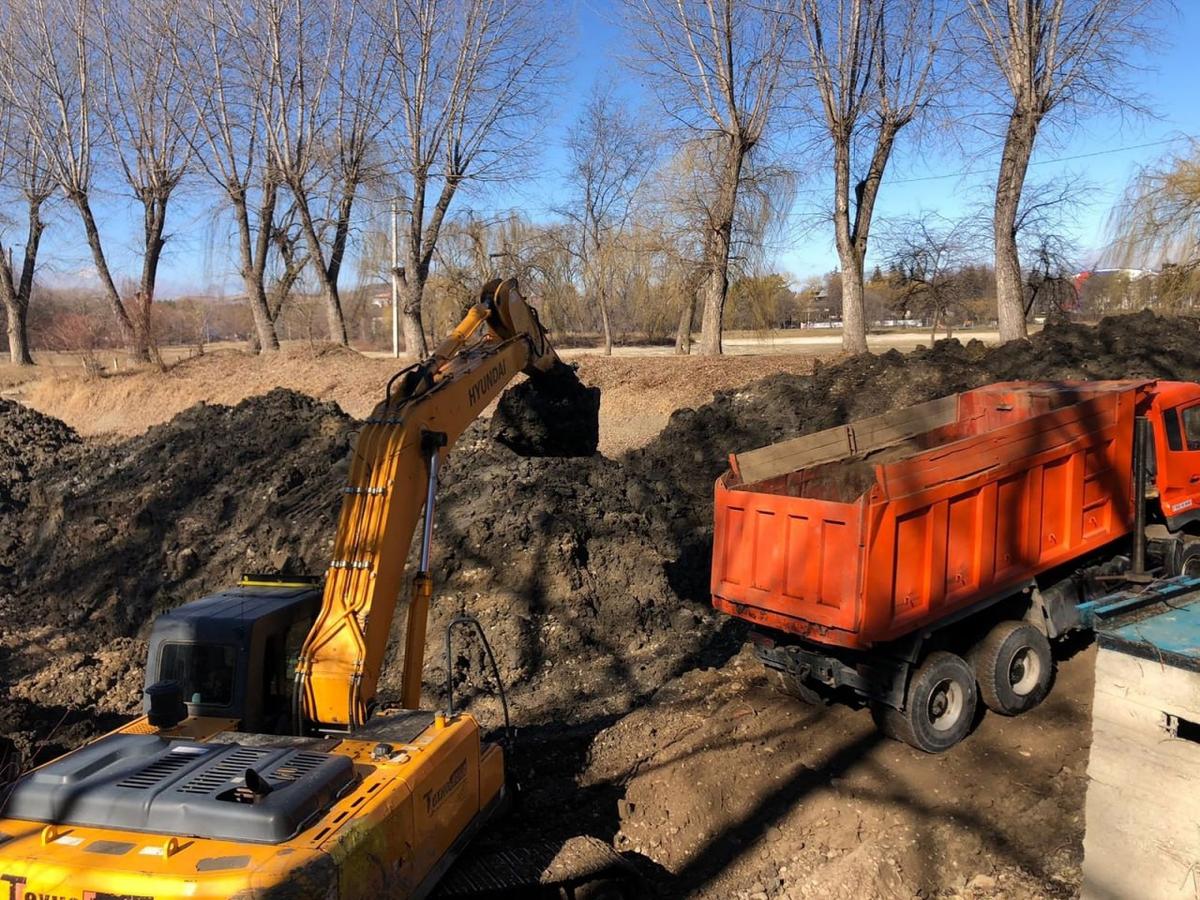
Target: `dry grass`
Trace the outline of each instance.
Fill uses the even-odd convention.
[[[0,383],[6,395],[62,420],[86,436],[128,436],[138,434],[199,402],[232,404],[281,386],[334,402],[351,415],[363,418],[380,398],[388,379],[405,361],[369,357],[345,348],[290,349],[275,357],[260,357],[232,349],[179,361],[163,372],[152,368],[111,373],[90,380],[74,370],[49,369],[17,370],[23,378]],[[674,410],[706,403],[716,390],[727,389],[781,371],[803,373],[811,370],[813,357],[798,354],[712,358],[660,356],[632,357],[577,356],[582,379],[602,388],[601,451],[610,456],[647,442],[661,430]]]
[[[286,350],[277,357],[262,357],[231,349],[180,361],[162,372],[154,368],[123,371],[89,379],[76,374],[55,375],[28,382],[7,394],[42,412],[60,418],[85,435],[136,435],[199,402],[231,404],[282,386],[322,399],[335,401],[350,414],[363,417],[379,399],[389,377],[399,368],[394,361],[371,359],[351,350],[331,347],[317,350]]]

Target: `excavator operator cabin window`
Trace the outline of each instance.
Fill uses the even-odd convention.
[[[1182,410],[1183,427],[1187,448],[1190,452],[1200,450],[1200,406],[1192,406]]]
[[[165,643],[161,649],[159,676],[160,680],[173,680],[181,686],[183,697],[186,703],[223,707],[231,705],[237,655],[236,647],[226,645],[191,643]]]

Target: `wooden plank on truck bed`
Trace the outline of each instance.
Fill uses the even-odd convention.
[[[897,444],[914,436],[953,423],[957,417],[959,395],[953,395],[924,403],[892,411],[847,425],[836,427],[735,455],[736,464],[743,483],[749,484],[761,482],[809,467],[867,453]]]

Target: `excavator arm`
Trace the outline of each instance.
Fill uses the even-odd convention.
[[[404,708],[417,708],[420,696],[428,610],[433,590],[428,567],[438,467],[458,437],[520,371],[535,377],[560,364],[534,311],[520,295],[515,280],[493,281],[483,288],[479,301],[429,358],[399,373],[389,384],[385,399],[373,410],[356,442],[320,611],[302,649],[296,675],[296,698],[303,716],[297,720],[327,731],[345,731],[364,724],[371,712],[396,603],[404,582],[406,557],[419,520],[424,517],[419,569],[414,577],[406,624],[401,697]]]

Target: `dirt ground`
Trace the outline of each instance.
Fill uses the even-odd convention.
[[[949,753],[934,758],[879,736],[865,711],[836,706],[817,708],[795,703],[772,689],[750,652],[743,651],[719,667],[694,669],[661,689],[636,710],[595,732],[535,731],[524,735],[520,760],[534,796],[519,816],[531,832],[556,819],[554,798],[569,794],[578,813],[558,829],[583,828],[640,857],[661,897],[809,900],[912,897],[1019,898],[1076,896],[1079,885],[1094,652],[1088,648],[1061,662],[1055,691],[1040,708],[1016,720],[986,715],[971,738]]]
[[[1078,892],[1092,668],[1089,648],[1070,647],[1051,700],[1018,720],[984,716],[975,735],[944,756],[928,757],[877,736],[864,710],[805,707],[774,692],[745,648],[742,624],[716,614],[707,602],[712,483],[729,454],[998,379],[1128,377],[1200,378],[1200,325],[1146,315],[1045,331],[1028,343],[999,347],[943,341],[929,349],[840,361],[742,357],[735,360],[584,360],[580,375],[602,389],[600,453],[576,458],[522,455],[497,440],[495,423],[479,422],[458,443],[444,472],[436,520],[432,636],[461,610],[479,618],[495,648],[519,733],[512,760],[523,801],[494,835],[593,833],[636,856],[661,896],[711,898],[1072,896]],[[11,770],[72,746],[137,710],[145,639],[154,614],[227,584],[246,571],[321,572],[326,562],[356,425],[356,389],[379,390],[391,366],[337,352],[289,358],[275,375],[261,361],[241,357],[205,357],[170,370],[83,383],[55,380],[25,384],[22,398],[41,413],[11,402],[0,406],[0,763]],[[464,641],[453,663],[456,691],[486,723],[498,724],[498,701],[477,645]],[[446,673],[440,640],[429,642],[425,702],[442,704]],[[383,699],[396,696],[398,672],[392,665],[380,683]],[[605,433],[616,423],[630,425],[617,440]]]

